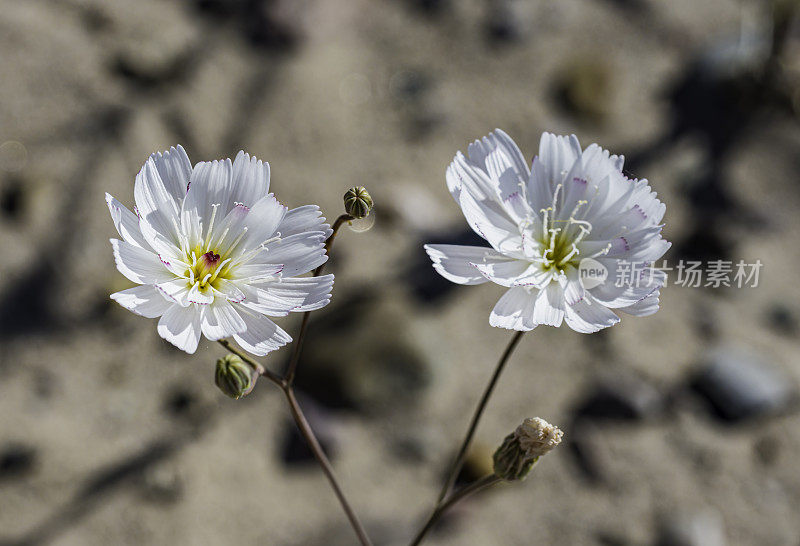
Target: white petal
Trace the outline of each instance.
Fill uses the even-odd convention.
[[[171,238],[165,236],[151,226],[148,221],[143,218],[139,220],[139,227],[142,235],[147,244],[146,248],[154,250],[169,269],[179,276],[184,273],[189,266],[183,261],[184,255],[180,248],[173,243]],[[177,263],[173,269],[172,262]]]
[[[472,263],[483,263],[504,262],[512,260],[491,248],[473,246],[431,244],[423,246],[433,262],[433,266],[437,272],[445,278],[457,284],[472,285],[485,283],[488,279],[474,267]]]
[[[161,262],[155,253],[121,240],[111,239],[114,256],[118,270],[128,279],[138,284],[154,284],[172,279],[174,277]]]
[[[225,300],[217,298],[213,303],[207,306],[203,307],[201,327],[203,333],[207,339],[214,341],[235,335],[243,332],[247,327],[245,322],[232,304]]]
[[[226,217],[229,211],[226,205],[231,202],[232,186],[232,167],[230,159],[220,161],[202,162],[195,165],[190,177],[190,184],[181,212],[181,219],[184,232],[190,235],[192,244],[199,244],[207,234],[212,215],[217,222]],[[214,208],[219,208],[214,216]]]
[[[207,288],[206,290],[202,291],[199,287],[199,282],[195,282],[195,284],[190,288],[186,297],[188,302],[202,306],[213,304],[215,298],[212,290]]]
[[[283,220],[288,209],[277,200],[271,193],[256,202],[245,219],[245,225],[248,230],[240,248],[244,251],[256,248],[263,243],[274,236],[278,236],[276,232],[278,227]]]
[[[107,193],[105,195],[108,208],[115,226],[120,236],[127,242],[140,247],[146,248],[147,244],[143,238],[139,228],[139,218],[111,195]]]
[[[642,317],[651,315],[657,312],[659,308],[659,298],[660,290],[656,290],[653,294],[628,307],[622,307],[618,310],[634,316]]]
[[[289,210],[285,215],[277,230],[284,237],[307,231],[322,231],[326,240],[331,235],[332,231],[323,216],[318,206],[314,205],[306,205]]]
[[[246,351],[259,356],[263,356],[270,352],[279,348],[291,341],[291,337],[273,322],[261,314],[252,312],[240,306],[237,309],[244,321],[247,329],[242,333],[234,335],[236,342]]]
[[[544,133],[541,138],[538,157],[543,169],[544,180],[554,189],[558,184],[563,182],[564,177],[582,153],[577,138],[573,135],[569,137],[563,136],[558,136],[548,133]]]
[[[563,296],[567,305],[575,303],[584,297],[585,290],[580,280],[580,273],[578,269],[574,268],[569,268],[565,275],[561,277],[559,283],[563,291]]]
[[[463,214],[474,231],[492,245],[498,252],[516,257],[523,258],[522,245],[522,238],[517,225],[510,220],[504,213],[500,213],[492,207],[482,203],[478,203],[469,191],[462,191],[460,195],[460,202]]]
[[[569,327],[578,332],[583,333],[593,333],[616,324],[620,320],[618,316],[598,301],[593,299],[591,295],[587,294],[585,298],[571,305],[567,306],[566,311],[565,320]]]
[[[533,314],[536,297],[535,292],[530,292],[526,289],[521,287],[513,287],[506,291],[494,307],[490,315],[490,326],[498,327],[520,331],[528,331],[533,329],[536,325],[533,321]]]
[[[178,205],[179,205],[186,195],[192,169],[188,156],[182,146],[178,145],[177,147],[171,147],[169,151],[155,153],[150,156],[168,193],[172,195]]]
[[[155,287],[162,295],[165,299],[184,307],[191,305],[188,300],[189,288],[187,279],[178,277],[156,284]]]
[[[178,243],[178,234],[176,228],[179,218],[179,205],[175,198],[167,189],[160,175],[154,160],[150,158],[145,163],[136,177],[134,189],[134,196],[139,216],[148,222],[151,227],[166,238],[174,243]]]
[[[259,270],[265,265],[282,265],[280,270],[284,276],[291,277],[305,273],[314,269],[328,260],[324,250],[324,232],[303,232],[267,244],[264,249],[254,256],[245,264],[236,268],[235,275],[242,278],[257,275]]]
[[[136,314],[149,318],[153,318],[158,317],[165,313],[174,303],[168,301],[153,285],[141,285],[132,288],[111,294],[111,299],[114,300],[122,306]]]
[[[201,333],[201,313],[199,309],[194,306],[182,307],[178,305],[173,305],[164,314],[159,321],[157,330],[160,336],[185,352],[192,354],[196,351]]]
[[[283,278],[279,281],[243,286],[246,297],[242,305],[257,312],[272,316],[284,316],[291,312],[300,312],[309,311],[321,308],[329,303],[334,279],[333,275],[326,275],[318,277]]]
[[[231,202],[226,204],[229,209],[236,203],[240,203],[250,208],[259,200],[268,194],[270,178],[270,168],[268,163],[259,160],[242,151],[237,154],[232,166],[232,189],[230,198]]]
[[[552,281],[549,285],[540,291],[536,299],[533,315],[533,322],[537,324],[543,324],[556,327],[560,326],[564,318],[565,312],[565,305],[563,291],[560,285]]]
[[[483,263],[472,263],[471,265],[482,275],[487,279],[499,285],[508,287],[526,284],[529,277],[528,273],[542,269],[538,266],[522,260],[513,259],[509,260]],[[520,283],[521,278],[525,279]]]

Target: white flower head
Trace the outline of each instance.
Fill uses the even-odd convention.
[[[490,314],[490,325],[527,332],[540,324],[559,326],[564,322],[575,331],[586,333],[596,332],[620,321],[614,310],[643,317],[658,311],[659,291],[666,279],[665,273],[650,267],[671,245],[660,236],[665,205],[658,200],[646,180],[630,180],[622,173],[623,157],[613,155],[594,144],[582,151],[577,138],[542,134],[539,151],[530,168],[513,140],[500,129],[468,147],[468,157],[459,152],[447,170],[447,185],[471,227],[492,246],[484,247],[430,244],[425,247],[438,273],[455,283],[471,285],[490,281],[508,288]],[[604,271],[604,282],[583,282],[580,271],[587,263]]]
[[[269,193],[270,170],[267,164],[241,151],[232,163],[230,159],[198,163],[193,169],[183,148],[179,147],[151,155],[137,175],[134,190],[136,215],[107,193],[105,198],[121,240],[111,239],[117,270],[139,286],[113,294],[111,298],[134,313],[150,318],[160,317],[157,331],[163,338],[190,354],[196,351],[201,333],[211,341],[232,336],[247,352],[261,356],[288,343],[292,337],[264,315],[276,317],[321,308],[329,302],[334,276],[300,277],[326,261],[324,242],[331,232],[317,206],[310,205],[288,210]]]
[[[538,417],[525,419],[523,423],[517,427],[514,434],[520,446],[526,453],[527,457],[534,458],[544,455],[560,444],[564,433],[557,427]]]

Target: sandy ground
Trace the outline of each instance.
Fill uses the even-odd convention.
[[[291,424],[278,392],[266,382],[244,401],[227,400],[213,385],[214,362],[223,350],[205,339],[191,358],[158,338],[154,322],[134,316],[107,300],[109,293],[129,286],[115,270],[108,239],[115,235],[102,195],[107,191],[131,205],[134,175],[149,153],[181,142],[193,160],[232,156],[241,148],[271,162],[273,191],[289,206],[317,202],[331,219],[341,212],[341,194],[354,183],[368,186],[378,204],[373,229],[341,233],[330,268],[337,276],[333,304],[315,318],[301,382],[319,403],[315,423],[328,439],[337,475],[377,544],[405,544],[427,511],[485,382],[511,333],[488,327],[487,316],[502,290],[492,285],[451,289],[435,281],[419,245],[460,234],[466,226],[446,190],[443,171],[456,151],[498,126],[510,133],[530,158],[543,130],[571,134],[629,156],[664,133],[672,115],[665,93],[696,57],[758,19],[755,2],[721,0],[512,2],[511,41],[487,39],[488,8],[485,2],[419,2],[312,0],[273,3],[271,34],[255,33],[252,13],[226,13],[225,2],[1,0],[0,5],[0,346],[0,543],[70,545],[353,545],[354,537],[322,475],[313,464],[287,455]],[[430,540],[430,544],[707,545],[798,545],[800,427],[791,403],[768,415],[731,423],[720,421],[687,385],[715,346],[757,354],[793,390],[800,379],[796,329],[800,292],[794,280],[800,260],[797,176],[800,129],[788,112],[762,111],[726,156],[720,171],[729,194],[759,221],[738,210],[714,222],[690,202],[688,184],[709,167],[702,136],[691,134],[636,168],[667,204],[665,235],[679,246],[694,233],[713,232],[728,241],[729,258],[765,263],[758,288],[716,290],[671,286],[662,292],[662,311],[646,319],[628,317],[604,335],[589,336],[543,327],[524,337],[480,427],[471,468],[478,473],[495,445],[525,417],[539,415],[563,427],[569,442],[539,462],[531,478],[464,503]],[[637,378],[634,395],[656,400],[634,416],[576,420],[575,410],[600,380],[620,384],[620,377]],[[554,90],[571,75],[590,73],[590,106],[564,109]],[[663,529],[699,528],[693,542],[669,540]],[[784,68],[792,75],[799,64],[797,39],[786,52]],[[288,350],[266,358],[266,364],[280,370]],[[291,333],[298,328],[294,318],[281,323]],[[434,287],[420,299],[419,284]]]

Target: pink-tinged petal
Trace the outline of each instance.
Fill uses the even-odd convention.
[[[128,243],[144,248],[148,246],[141,234],[139,226],[139,218],[111,195],[107,193],[105,195],[108,208],[116,229],[120,236]]]
[[[620,320],[618,316],[588,294],[583,299],[573,304],[566,307],[565,321],[570,328],[580,333],[593,333],[605,328],[612,326]]]
[[[258,356],[263,356],[274,350],[279,348],[290,342],[292,338],[283,330],[262,314],[256,313],[239,306],[238,309],[240,315],[245,322],[247,328],[244,332],[234,335],[236,342],[246,351]]]
[[[182,200],[185,198],[192,170],[192,166],[186,153],[181,144],[176,147],[171,147],[169,151],[155,153],[150,156],[167,191],[175,200],[179,207]]]
[[[536,324],[542,324],[556,327],[560,326],[564,318],[565,312],[565,306],[563,290],[558,283],[552,282],[547,286],[541,290],[536,298],[533,315],[533,322]]]
[[[117,302],[123,307],[136,314],[148,318],[155,318],[164,314],[174,303],[168,301],[153,285],[142,285],[132,288],[111,294],[111,299]]]
[[[232,304],[225,300],[217,299],[210,305],[203,307],[201,324],[202,332],[207,339],[214,341],[242,333],[247,327],[244,321],[237,310]]]
[[[318,206],[314,205],[306,205],[289,210],[285,215],[277,230],[283,238],[296,234],[309,231],[322,231],[326,240],[331,235],[332,231],[323,216]]]
[[[182,307],[178,305],[172,305],[164,314],[159,321],[157,330],[160,336],[185,352],[192,354],[196,351],[199,341],[201,333],[201,312],[193,306],[186,307]]]
[[[474,263],[492,263],[516,261],[503,255],[491,248],[485,247],[454,245],[424,245],[425,249],[432,261],[436,271],[445,278],[457,284],[472,285],[487,282],[488,278],[475,268]]]
[[[536,327],[533,317],[535,303],[537,295],[535,291],[530,293],[528,289],[520,287],[513,287],[506,291],[494,307],[490,315],[490,325],[496,327],[511,329],[519,331],[530,331]]]
[[[215,282],[215,296],[223,296],[228,301],[232,303],[241,303],[247,298],[242,288],[235,283],[223,278],[218,278]]]
[[[114,257],[118,270],[128,279],[138,284],[154,284],[172,279],[174,275],[168,271],[158,258],[156,254],[150,251],[123,241],[115,239],[111,239]]]
[[[333,275],[325,275],[318,277],[308,277],[288,278],[277,281],[242,286],[246,296],[242,305],[256,312],[272,316],[284,316],[291,312],[302,312],[320,309],[329,303],[334,279]]]
[[[167,300],[184,307],[189,306],[188,296],[190,287],[186,278],[174,278],[170,280],[156,284],[155,287],[161,294]]]
[[[229,201],[226,205],[228,209],[239,203],[251,208],[258,201],[268,194],[270,179],[270,168],[268,163],[259,160],[242,151],[237,154],[232,166],[232,189]]]

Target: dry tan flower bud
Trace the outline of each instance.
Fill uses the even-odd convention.
[[[497,476],[507,481],[512,481],[524,479],[538,458],[551,450],[560,443],[564,432],[539,417],[527,419],[511,434],[506,437],[501,445],[493,455],[494,471]]]
[[[551,450],[560,443],[564,433],[557,427],[538,417],[526,419],[516,430],[514,434],[516,435],[522,448],[526,451],[529,457],[535,458],[545,454]]]

